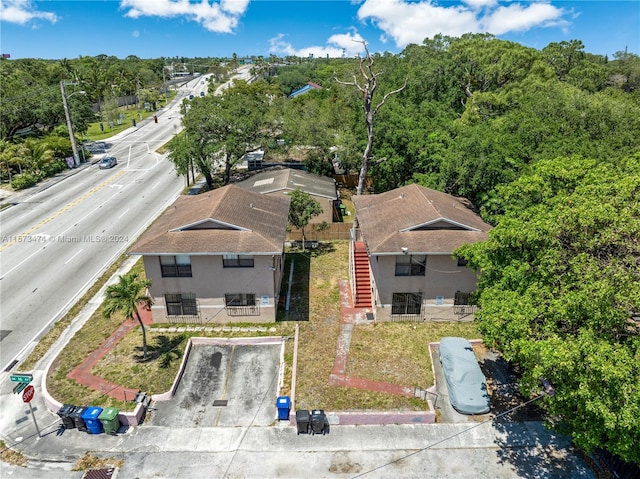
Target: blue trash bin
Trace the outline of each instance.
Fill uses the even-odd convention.
[[[281,396],[277,398],[276,404],[278,415],[278,420],[287,420],[289,419],[291,400],[290,402],[290,397],[286,396]]]
[[[86,424],[87,432],[91,434],[99,434],[103,431],[103,427],[102,422],[98,419],[104,408],[96,407],[87,407],[82,416],[82,418]]]

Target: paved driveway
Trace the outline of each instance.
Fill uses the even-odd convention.
[[[433,348],[431,353],[433,366],[434,366],[435,378],[438,396],[436,404],[436,409],[440,410],[440,421],[443,423],[454,423],[479,422],[491,418],[490,414],[478,415],[467,415],[459,413],[452,407],[449,399],[447,386],[441,362],[439,356],[439,344]]]
[[[476,350],[481,368],[486,378],[489,389],[491,409],[489,413],[480,415],[467,415],[459,413],[452,407],[448,395],[448,391],[443,369],[439,357],[439,344],[432,347],[431,354],[435,375],[436,387],[438,395],[436,407],[440,412],[440,423],[460,423],[481,422],[495,417],[522,405],[528,399],[522,397],[517,390],[517,378],[506,362],[496,352],[483,348]],[[534,403],[524,407],[518,407],[514,412],[507,415],[507,420],[520,421],[539,421],[543,418]]]
[[[173,399],[166,401],[158,401],[153,404],[154,409],[149,412],[146,423],[151,425],[177,428],[235,426],[264,426],[273,424],[277,417],[275,405],[279,387],[283,341],[272,340],[269,344],[199,344],[192,347],[182,378]]]

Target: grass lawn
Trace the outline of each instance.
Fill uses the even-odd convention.
[[[80,140],[87,140],[100,141],[111,137],[116,134],[129,128],[133,124],[132,120],[135,119],[137,123],[147,118],[152,117],[158,113],[157,111],[147,111],[143,108],[139,109],[134,105],[118,108],[118,112],[124,116],[119,125],[117,122],[111,125],[106,121],[102,122],[103,126],[103,130],[100,129],[100,121],[94,122],[89,124],[86,134]],[[172,100],[176,93],[171,90],[168,102]],[[158,103],[160,108],[164,107],[164,99]]]
[[[282,292],[288,292],[289,271],[293,264],[294,271],[289,312],[279,311],[277,322],[259,325],[230,323],[237,331],[219,332],[191,331],[171,333],[159,331],[161,324],[146,328],[149,358],[145,363],[140,361],[142,340],[140,328],[135,328],[100,361],[91,373],[126,387],[139,389],[150,394],[161,393],[171,389],[189,336],[231,337],[265,335],[293,338],[296,321],[299,326],[299,340],[296,403],[297,408],[337,410],[380,409],[424,409],[426,404],[422,400],[329,385],[328,380],[333,367],[337,342],[341,327],[338,280],[348,278],[348,240],[324,243],[317,249],[304,251],[294,250],[287,252]],[[427,345],[449,335],[479,338],[475,323],[429,323],[374,323],[354,326],[347,365],[347,374],[356,377],[426,388],[433,384],[432,368]],[[56,360],[48,378],[48,387],[54,397],[63,403],[117,406],[123,410],[131,409],[131,404],[122,403],[81,386],[65,376],[101,344],[123,321],[123,317],[103,318],[100,309],[75,336]],[[285,349],[286,370],[283,394],[290,394],[293,352],[293,340],[288,340]],[[261,326],[267,328],[267,332],[239,331],[244,326]]]

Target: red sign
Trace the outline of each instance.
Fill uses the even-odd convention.
[[[33,386],[32,385],[28,385],[23,392],[22,396],[23,402],[28,403],[33,399],[35,390]]]

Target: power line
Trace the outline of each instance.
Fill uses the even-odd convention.
[[[473,429],[500,418],[545,396],[547,394],[541,394],[535,397],[496,416],[488,419],[440,440],[425,447],[412,452],[392,461],[391,461],[369,470],[355,476],[352,479],[360,478],[372,472],[376,471],[393,464],[443,443],[451,439],[461,435]]]

